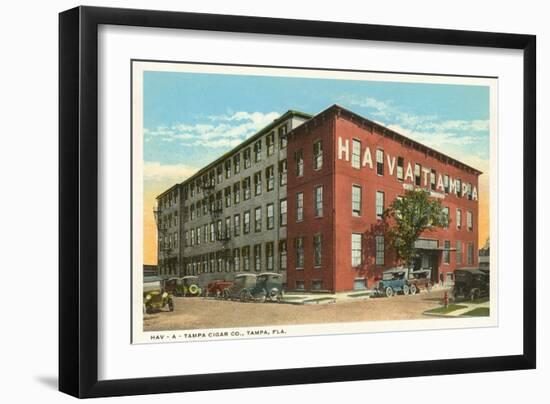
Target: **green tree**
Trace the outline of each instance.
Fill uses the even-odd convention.
[[[409,266],[413,264],[413,260],[418,256],[418,254],[415,244],[421,234],[426,231],[432,231],[439,227],[447,226],[449,219],[439,199],[431,198],[429,192],[425,190],[418,189],[416,190],[407,190],[403,197],[395,199],[384,212],[384,219],[386,223],[386,235],[390,245],[401,259]]]

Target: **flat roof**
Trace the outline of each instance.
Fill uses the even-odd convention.
[[[383,136],[388,134],[402,142],[408,143],[412,146],[436,156],[440,159],[459,167],[460,168],[469,170],[478,175],[482,174],[483,172],[460,161],[421,143],[373,121],[366,118],[337,104],[333,104],[333,105],[313,116],[309,121],[313,121],[316,118],[325,114],[332,113],[339,113],[350,118],[350,121],[357,120],[368,126],[378,129]],[[303,129],[302,124],[301,126],[293,129],[289,133],[298,131]]]

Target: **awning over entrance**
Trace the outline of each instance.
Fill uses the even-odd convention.
[[[414,247],[417,249],[429,250],[436,251],[453,251],[457,249],[453,247],[447,249],[443,246],[439,246],[439,240],[435,239],[418,239],[415,243]]]
[[[433,250],[439,250],[438,241],[439,240],[429,239],[419,239],[415,242],[414,247],[418,249]]]

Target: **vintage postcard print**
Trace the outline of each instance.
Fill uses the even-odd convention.
[[[496,78],[343,71],[134,60],[132,64],[132,343],[203,341],[222,339],[279,337],[496,326],[498,305],[496,246],[496,204],[494,200],[497,173]]]

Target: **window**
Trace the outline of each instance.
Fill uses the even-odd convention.
[[[195,195],[195,185],[193,181],[190,185],[190,191],[191,197],[194,197]]]
[[[195,218],[195,205],[193,204],[191,204],[190,208],[190,212],[191,220],[194,220]]]
[[[404,158],[398,156],[397,161],[397,178],[399,181],[403,181],[404,177]]]
[[[240,201],[240,183],[235,183],[233,187],[233,192],[234,204],[238,204]]]
[[[272,271],[274,267],[274,246],[273,242],[270,242],[266,243],[266,268],[268,271]]]
[[[322,280],[312,280],[312,290],[322,290],[322,284],[323,286]]]
[[[462,197],[462,180],[460,179],[456,179],[456,183],[457,195],[458,197]]]
[[[304,267],[304,238],[302,237],[298,237],[295,239],[296,255],[296,269],[303,269]]]
[[[443,259],[444,264],[449,264],[450,262],[450,253],[451,243],[449,240],[445,240],[444,242]]]
[[[449,207],[445,207],[443,208],[444,222],[444,228],[447,229],[449,228],[450,216],[450,214]]]
[[[357,185],[353,185],[352,188],[352,215],[355,216],[359,216],[361,215],[362,203],[362,191],[361,187]]]
[[[436,188],[436,170],[432,169],[430,174],[430,178],[431,190],[435,190]]]
[[[285,199],[281,200],[280,201],[279,218],[279,222],[280,226],[286,226],[287,224],[287,200]]]
[[[467,229],[468,231],[472,231],[473,230],[472,213],[471,211],[467,211]]]
[[[301,192],[296,194],[296,221],[302,221],[303,219],[303,192],[302,194]]]
[[[226,187],[224,191],[225,197],[225,207],[230,207],[231,205],[231,187]]]
[[[204,224],[203,227],[203,242],[206,243],[208,242],[209,238],[208,231],[209,227],[208,224]]]
[[[201,216],[202,210],[201,201],[198,201],[196,205],[196,216],[197,218]]]
[[[191,246],[194,246],[195,244],[195,229],[191,229]]]
[[[223,268],[223,260],[222,256],[220,252],[218,252],[217,255],[217,270],[218,272],[222,272]]]
[[[259,141],[254,144],[254,150],[255,162],[257,162],[261,161],[261,157],[262,145],[261,141]]]
[[[225,238],[228,239],[230,238],[231,232],[231,217],[226,217],[225,222]]]
[[[210,253],[210,266],[209,268],[210,272],[214,272],[215,270],[216,260],[215,253]]]
[[[235,214],[233,218],[233,233],[235,237],[239,236],[240,234],[240,214]]]
[[[360,168],[360,164],[361,164],[360,160],[361,156],[361,143],[358,139],[353,139],[352,142],[352,167],[356,168]]]
[[[210,226],[210,242],[214,242],[215,240],[215,223],[211,223]]]
[[[376,164],[377,174],[382,176],[383,174],[384,176],[384,151],[380,149],[377,149],[376,154]]]
[[[225,178],[227,179],[231,177],[231,160],[229,159],[227,159],[224,164],[225,172]]]
[[[287,266],[287,245],[286,240],[283,240],[279,241],[279,265],[281,270],[286,270]]]
[[[314,267],[318,267],[322,265],[322,235],[317,233],[314,237]]]
[[[305,289],[305,285],[303,280],[297,280],[295,281],[296,285],[296,290],[303,290]]]
[[[233,169],[235,174],[238,174],[240,171],[240,155],[238,152],[233,158]]]
[[[266,187],[267,191],[270,191],[274,189],[274,166],[269,166],[266,170]]]
[[[261,207],[257,207],[256,209],[255,207],[255,215],[254,217],[255,221],[255,232],[260,232],[262,229],[262,209]]]
[[[254,176],[255,196],[260,195],[262,192],[262,180],[261,171],[255,173]]]
[[[385,261],[385,252],[384,237],[382,236],[377,236],[375,237],[376,249],[376,265],[384,265]]]
[[[357,278],[355,279],[354,280],[354,290],[363,290],[367,289],[367,280],[364,278]]]
[[[449,192],[449,188],[450,184],[449,179],[449,175],[445,174],[444,177],[444,191],[447,195]]]
[[[296,176],[300,177],[304,175],[304,167],[303,154],[303,150],[301,149],[297,151],[296,151],[295,155],[296,169]]]
[[[241,253],[242,253],[243,269],[245,271],[249,271],[250,269],[250,247],[248,246],[246,246],[242,248]]]
[[[209,214],[208,213],[208,200],[205,198],[202,203],[203,209],[203,215]]]
[[[317,186],[315,189],[314,198],[315,217],[319,217],[323,216],[323,186]]]
[[[250,199],[251,195],[251,188],[250,177],[246,177],[243,181],[243,199],[246,200]]]
[[[201,227],[198,227],[196,230],[196,244],[199,245],[200,245],[202,240]]]
[[[384,192],[378,191],[376,193],[376,215],[379,220],[383,217],[384,209]]]
[[[244,234],[248,234],[250,231],[250,211],[245,211],[243,217],[243,232]]]
[[[256,244],[258,245],[254,245],[254,270],[259,272],[260,270],[261,272],[261,244]]]
[[[184,233],[184,244],[186,247],[189,246],[189,233],[190,232],[186,231]],[[159,239],[159,244],[162,244],[162,239]]]
[[[246,148],[243,153],[244,163],[244,168],[246,169],[250,167],[251,165],[251,152],[250,148]]]
[[[267,135],[266,140],[267,151],[267,155],[270,156],[274,153],[274,132],[271,132],[271,133]]]
[[[466,194],[467,194],[467,198],[468,200],[472,200],[472,185],[471,183],[467,183]]]
[[[280,186],[285,186],[287,183],[287,161],[286,159],[279,162],[279,180]]]
[[[282,149],[286,148],[288,143],[287,134],[287,128],[286,124],[280,127],[279,126],[278,133],[280,145],[281,150]]]
[[[217,177],[217,182],[218,184],[222,182],[223,180],[223,168],[221,164],[219,165],[218,165],[216,169]]]
[[[460,230],[462,226],[462,213],[461,209],[456,208],[456,226],[457,230]]]
[[[218,220],[216,224],[216,238],[217,240],[221,240],[223,237],[223,233],[222,220]]]
[[[235,272],[241,271],[240,270],[240,252],[239,248],[235,248],[233,251],[233,268]]]
[[[462,264],[462,242],[460,241],[456,241],[456,264]]]
[[[273,229],[274,227],[274,205],[275,204],[271,203],[266,206],[267,214],[267,229]]]
[[[469,242],[467,245],[467,264],[469,265],[473,265],[474,246],[473,243]]]
[[[354,267],[358,267],[361,265],[362,261],[362,235],[358,233],[354,233],[352,234],[351,245],[351,258],[352,266]]]
[[[313,164],[314,169],[317,170],[321,169],[323,165],[323,156],[322,143],[319,139],[319,141],[315,142],[313,146],[313,155],[314,159]]]

